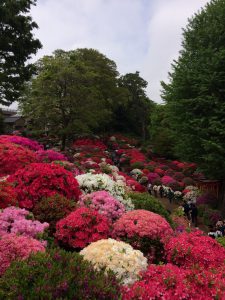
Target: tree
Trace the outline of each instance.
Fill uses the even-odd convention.
[[[4,132],[4,119],[3,114],[1,108],[0,111],[0,134],[3,134]]]
[[[37,130],[45,131],[56,136],[61,139],[62,149],[64,149],[68,137],[72,138],[75,134],[90,133],[102,128],[110,121],[111,115],[112,105],[117,96],[117,72],[115,63],[97,51],[92,49],[79,49],[72,51],[56,50],[52,56],[46,56],[37,62],[38,75],[28,84],[26,93],[20,104],[22,111],[28,120],[32,129]]]
[[[174,61],[172,72],[169,74],[170,80],[169,84],[162,83],[163,87],[163,95],[168,107],[170,121],[173,132],[176,152],[181,158],[192,161],[197,162],[207,175],[214,178],[223,179],[225,178],[225,113],[225,0],[213,0],[189,21],[187,26],[183,33],[183,38],[182,49],[178,61]]]
[[[27,15],[30,10],[31,6],[36,4],[36,0],[1,0],[0,3],[0,104],[9,106],[13,101],[18,100],[24,81],[29,80],[34,71],[33,64],[26,64],[27,60],[31,58],[31,54],[35,54],[40,47],[41,49],[41,44],[39,40],[34,38],[33,35],[32,30],[39,27],[32,20],[31,16]]]
[[[131,132],[142,137],[142,140],[145,141],[147,132],[147,128],[149,124],[149,116],[153,103],[147,96],[145,90],[148,83],[144,79],[140,77],[139,72],[129,73],[125,75],[120,77],[118,83],[120,87],[127,91],[124,95],[126,100],[116,107],[115,115],[115,119],[116,127],[125,131]]]

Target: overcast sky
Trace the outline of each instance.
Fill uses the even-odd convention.
[[[147,91],[150,98],[154,101],[161,102],[160,93],[160,80],[166,81],[168,72],[172,61],[178,57],[178,53],[181,48],[182,28],[186,26],[188,17],[189,18],[209,1],[205,0],[37,0],[37,5],[31,9],[32,16],[39,26],[39,30],[34,33],[42,41],[43,47],[38,53],[35,60],[47,54],[51,54],[56,49],[70,50],[84,47],[97,49],[108,57],[116,62],[118,70],[121,74],[138,71],[140,71],[140,75],[149,83]]]

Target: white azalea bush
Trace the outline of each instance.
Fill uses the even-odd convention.
[[[112,239],[103,239],[92,243],[81,251],[80,254],[83,255],[84,259],[89,261],[93,264],[96,269],[106,268],[106,270],[111,270],[116,274],[117,278],[121,279],[124,285],[135,283],[134,282],[139,279],[139,272],[146,270],[148,265],[147,260],[144,256],[141,251],[133,249],[129,244],[119,241]]]
[[[76,176],[76,178],[79,184],[80,189],[85,193],[83,194],[88,194],[96,191],[100,191],[104,190],[108,192],[114,197],[120,201],[125,207],[126,210],[130,210],[134,209],[134,205],[133,205],[131,200],[127,195],[126,190],[126,186],[123,180],[113,180],[109,175],[105,174],[97,174],[87,173],[80,175]]]
[[[188,186],[184,189],[189,191],[184,195],[183,200],[188,201],[186,202],[196,203],[196,201],[201,192],[200,191],[197,187],[193,186]]]

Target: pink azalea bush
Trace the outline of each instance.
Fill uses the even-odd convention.
[[[128,212],[124,214],[114,223],[112,236],[117,239],[122,240],[131,244],[135,248],[141,250],[144,254],[148,255],[148,260],[153,260],[158,259],[155,257],[163,253],[155,253],[156,250],[158,252],[163,251],[163,245],[166,239],[172,235],[173,231],[168,222],[164,218],[159,215],[149,211],[145,210],[134,210]]]
[[[175,182],[175,181],[172,177],[168,176],[164,175],[166,176],[164,176],[161,178],[163,185],[168,186],[170,184],[176,183]]]
[[[38,151],[37,152],[37,157],[40,162],[44,162],[61,161],[68,161],[68,158],[64,155],[60,153],[53,150],[40,150]]]
[[[62,167],[58,165],[54,164],[40,163],[34,163],[29,165],[22,169],[18,170],[15,174],[10,176],[7,181],[12,183],[15,188],[19,205],[22,208],[32,209],[37,202],[44,197],[49,197],[54,195],[59,194],[73,200],[77,201],[81,193],[79,187],[77,180],[74,177],[72,173],[66,170]]]
[[[188,233],[186,232],[182,233],[175,237],[173,237],[167,242],[165,246],[166,258],[168,262],[181,266],[185,268],[189,268],[194,265],[197,265],[206,269],[212,267],[219,267],[224,264],[225,260],[225,250],[220,244],[210,237],[204,235],[204,233],[199,230],[192,232]]]
[[[0,143],[4,143],[9,142],[20,145],[34,151],[43,150],[43,146],[38,143],[38,142],[25,137],[13,135],[1,135],[0,138]]]
[[[28,258],[31,253],[35,253],[39,251],[44,252],[45,248],[41,242],[35,239],[25,236],[19,236],[15,234],[11,233],[12,234],[6,234],[0,238],[0,276],[3,274],[13,261],[18,260],[23,260],[27,258]]]
[[[124,205],[115,198],[110,195],[107,191],[99,191],[84,195],[80,198],[78,205],[82,207],[84,206],[96,210],[102,215],[103,215],[111,222],[115,221],[116,220],[125,212],[125,208]]]
[[[132,286],[123,288],[123,300],[150,300],[148,299],[155,300],[161,299],[170,300],[178,300],[182,299],[199,300],[224,299],[225,287],[224,269],[214,270],[202,270],[194,269],[186,270],[170,264],[160,266],[156,265],[149,265],[147,271],[143,273],[141,280],[136,282]]]
[[[56,227],[56,231],[55,236],[57,240],[61,242],[64,246],[68,246],[74,248],[84,248],[89,244],[93,242],[97,241],[101,239],[107,239],[110,232],[110,228],[109,223],[106,217],[98,213],[98,212],[85,207],[82,207],[77,209],[64,218],[57,222]]]
[[[42,223],[38,221],[34,221],[26,218],[29,216],[30,212],[24,209],[22,209],[14,207],[10,207],[0,211],[0,237],[8,233],[13,233],[19,235],[23,235],[29,237],[37,238],[37,236],[41,236],[43,234],[44,230],[48,228],[49,224],[45,222],[43,223]]]

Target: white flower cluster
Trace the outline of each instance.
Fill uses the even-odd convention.
[[[122,283],[126,285],[134,283],[135,281],[139,279],[139,273],[147,269],[147,259],[143,256],[142,252],[138,250],[134,250],[129,244],[111,239],[105,239],[92,243],[81,251],[80,254],[84,256],[84,259],[89,261],[93,264],[96,269],[99,269],[106,266],[106,270],[111,270],[115,273],[118,278],[122,280]]]
[[[140,169],[135,168],[137,169],[134,169],[130,172],[131,176],[137,180],[139,176],[140,177],[143,173]]]
[[[130,210],[134,209],[134,205],[132,203],[131,199],[127,196],[126,191],[126,186],[124,182],[125,181],[119,180],[114,181],[111,177],[106,174],[95,174],[87,173],[80,175],[76,176],[76,178],[79,184],[81,190],[86,194],[92,193],[92,192],[104,190],[108,192],[114,197],[117,199],[125,206],[126,210]]]
[[[197,197],[199,196],[200,192],[197,187],[193,186],[188,186],[185,189],[185,190],[189,190],[189,192],[188,192],[184,195],[183,200],[184,200],[190,203],[196,203]]]
[[[196,186],[189,185],[191,186],[186,186],[185,189],[191,191],[196,191],[197,193],[198,189]]]

